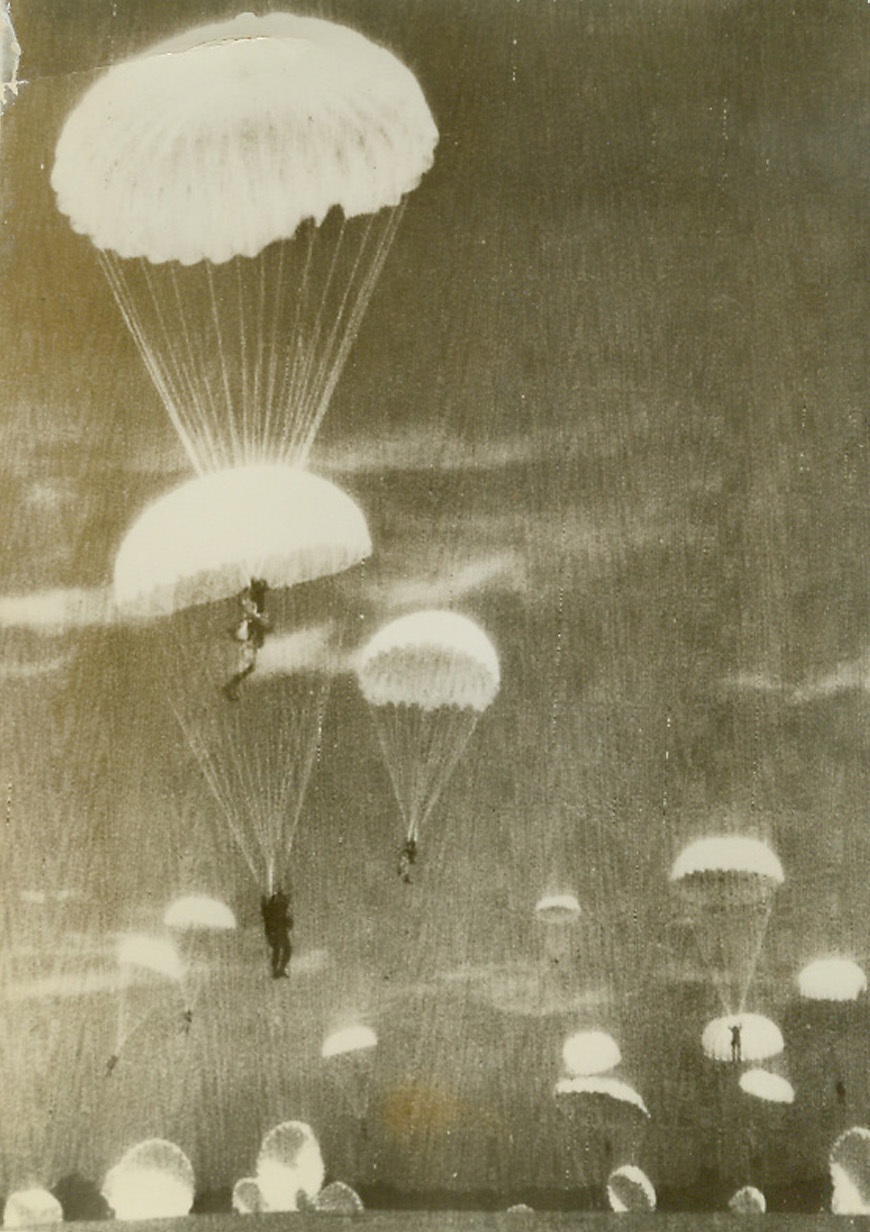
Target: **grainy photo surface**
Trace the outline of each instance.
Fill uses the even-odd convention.
[[[870,1213],[870,879],[870,414],[867,385],[870,6],[858,0],[319,0],[249,13],[221,0],[5,0],[0,14],[0,788],[3,812],[0,1018],[0,1184],[6,1223],[326,1211],[435,1229],[434,1211],[564,1226],[565,1212]]]

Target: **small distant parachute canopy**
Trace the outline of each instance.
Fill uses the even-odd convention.
[[[358,680],[364,696],[371,706],[412,705],[425,711],[454,707],[482,712],[492,703],[499,689],[500,671],[497,653],[486,633],[474,622],[465,616],[447,610],[428,610],[411,613],[392,622],[377,632],[362,650],[357,669]]]
[[[759,839],[735,835],[704,837],[691,843],[679,854],[670,871],[670,881],[685,913],[704,964],[719,994],[723,1009],[730,1013],[742,1012],[762,948],[776,891],[784,879],[783,868],[774,852]]]
[[[501,677],[497,653],[486,633],[473,621],[452,611],[419,611],[395,620],[378,631],[363,648],[358,659],[356,673],[361,692],[368,703],[409,839],[416,839],[450,779],[482,713],[491,705],[498,691]]]
[[[273,1128],[264,1138],[257,1160],[256,1177],[264,1202],[264,1209],[271,1211],[295,1211],[299,1209],[300,1197],[310,1203],[323,1186],[325,1169],[319,1145],[309,1125],[299,1121],[287,1121]]]
[[[711,886],[718,886],[730,897],[738,901],[754,902],[764,898],[772,889],[782,884],[784,880],[782,865],[773,851],[762,840],[735,835],[705,837],[692,842],[680,852],[671,869],[670,878],[688,898],[694,893],[707,894]]]
[[[536,919],[545,925],[550,924],[565,924],[570,923],[577,919],[581,913],[580,905],[575,895],[570,893],[543,895],[535,905],[534,912]]]
[[[246,1177],[238,1180],[233,1187],[232,1198],[232,1209],[238,1214],[244,1215],[249,1214],[257,1214],[263,1211],[263,1199],[256,1177]]]
[[[286,466],[263,464],[218,471],[183,483],[147,507],[129,529],[117,553],[114,566],[114,598],[119,614],[130,617],[152,618],[239,595],[254,577],[265,579],[271,589],[280,589],[340,573],[370,555],[372,545],[365,517],[355,502],[335,485],[312,474]]]
[[[643,1099],[635,1089],[621,1080],[607,1077],[574,1077],[561,1079],[556,1083],[555,1094],[559,1101],[581,1099],[598,1100],[626,1105],[634,1108],[644,1116],[649,1117],[649,1111]]]
[[[734,1038],[733,1028],[739,1028],[739,1058],[741,1062],[757,1063],[778,1055],[784,1050],[784,1041],[779,1026],[766,1016],[754,1013],[742,1013],[714,1018],[704,1029],[701,1042],[704,1053],[709,1059],[721,1062],[730,1062],[736,1059],[734,1055]]]
[[[507,1215],[516,1216],[526,1216],[534,1214],[534,1208],[524,1203],[518,1203],[507,1208],[506,1213]]]
[[[767,1206],[764,1194],[756,1188],[751,1186],[744,1186],[734,1193],[728,1203],[728,1209],[734,1214],[740,1216],[762,1215],[766,1213]]]
[[[174,1143],[161,1139],[149,1139],[130,1149],[107,1174],[103,1182],[102,1193],[118,1220],[134,1220],[182,1217],[190,1213],[194,1201],[195,1183],[193,1169],[185,1154]]]
[[[169,980],[180,982],[184,973],[181,959],[173,943],[167,939],[149,936],[144,934],[133,934],[120,939],[117,951],[117,960],[122,969],[135,968],[149,970]]]
[[[228,906],[222,902],[204,895],[182,896],[174,901],[166,908],[163,921],[166,927],[180,931],[199,931],[210,932],[229,931],[236,928],[236,920],[234,914]]]
[[[356,1191],[346,1184],[340,1181],[335,1181],[324,1187],[315,1197],[312,1204],[315,1210],[319,1212],[342,1215],[355,1215],[363,1212],[364,1204]]]
[[[854,1127],[844,1132],[835,1142],[829,1155],[829,1168],[833,1184],[832,1211],[836,1214],[870,1214],[870,1130],[863,1127]]]
[[[740,1088],[747,1094],[766,1102],[785,1104],[793,1104],[795,1097],[795,1092],[791,1083],[782,1076],[760,1068],[753,1068],[741,1074],[739,1081]]]
[[[635,1212],[650,1212],[656,1210],[656,1192],[650,1180],[640,1168],[634,1165],[624,1165],[613,1171],[607,1179],[607,1194],[611,1209],[616,1213]]]
[[[338,1030],[327,1036],[322,1045],[321,1056],[325,1059],[342,1055],[362,1052],[376,1047],[378,1041],[376,1033],[371,1028],[361,1025],[357,1025]]]
[[[621,1061],[621,1052],[615,1039],[608,1033],[596,1030],[575,1032],[564,1041],[562,1049],[562,1060],[567,1074],[571,1077],[591,1076],[604,1073],[617,1067]]]
[[[3,1228],[28,1228],[63,1222],[63,1212],[60,1202],[48,1190],[36,1187],[12,1192],[6,1199],[3,1216]]]
[[[854,1001],[867,990],[867,977],[862,968],[855,962],[849,959],[833,957],[813,961],[803,968],[798,976],[798,985],[801,997],[816,1001],[841,1002]]]

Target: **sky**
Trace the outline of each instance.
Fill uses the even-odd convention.
[[[348,671],[336,677],[293,851],[298,997],[273,1016],[253,885],[171,714],[178,696],[197,697],[197,644],[115,622],[110,599],[113,559],[125,531],[147,503],[190,476],[190,466],[89,245],[57,210],[49,178],[63,119],[102,69],[194,24],[236,14],[231,4],[20,0],[11,10],[21,50],[19,95],[0,120],[3,379],[0,388],[0,677],[11,891],[73,875],[88,897],[87,928],[104,937],[160,917],[160,904],[192,883],[230,901],[242,925],[194,1065],[171,1040],[172,1060],[201,1085],[171,1106],[148,1101],[170,1045],[156,1032],[107,1096],[98,1058],[114,1029],[116,995],[79,999],[97,1021],[76,1080],[98,1129],[48,1165],[99,1174],[117,1137],[174,1132],[210,1185],[223,1182],[277,1116],[309,1114],[344,1178],[401,1189],[506,1192],[511,1184],[568,1189],[598,1178],[603,1162],[551,1107],[562,1034],[583,1024],[613,1030],[652,1120],[607,1133],[662,1186],[689,1186],[707,1171],[743,1183],[785,1183],[823,1167],[835,1131],[870,1115],[860,1016],[808,1027],[796,1002],[795,973],[820,953],[869,958],[866,895],[870,625],[867,369],[868,6],[662,0],[429,0],[333,2],[299,9],[349,24],[390,48],[415,72],[440,130],[434,163],[414,193],[308,461],[364,509],[375,547],[368,565],[299,601],[307,619],[340,618],[349,656],[385,620],[416,608],[449,606],[479,621],[499,651],[502,681],[422,838],[421,871],[407,894],[394,875],[402,828],[367,710]],[[666,874],[686,841],[725,830],[767,840],[785,867],[749,1000],[790,1027],[784,1063],[799,1093],[791,1110],[744,1109],[729,1076],[705,1068],[698,1041],[717,999],[681,928]],[[317,1069],[316,1042],[332,1020],[355,1013],[378,1023],[380,1042],[363,1145]],[[568,939],[545,938],[532,913],[541,893],[571,888],[582,918]],[[201,1110],[218,1101],[232,1130],[206,1132]],[[242,1022],[252,1043],[230,1062],[232,1036]],[[32,923],[54,963],[53,928]],[[837,1064],[810,1063],[824,1040]],[[831,1092],[846,1074],[847,1107]],[[231,604],[199,637],[230,621]],[[29,1081],[31,1060],[11,1058]]]

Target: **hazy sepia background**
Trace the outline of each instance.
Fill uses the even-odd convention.
[[[264,1129],[286,1115],[311,1120],[333,1175],[387,1191],[499,1194],[576,1189],[599,1177],[601,1158],[580,1149],[552,1104],[562,1037],[583,1024],[612,1030],[652,1117],[629,1151],[663,1190],[738,1182],[793,1187],[821,1173],[837,1130],[870,1118],[865,1011],[808,1026],[796,1001],[794,974],[809,959],[831,950],[870,960],[870,571],[870,413],[867,384],[870,7],[861,0],[350,0],[294,7],[349,23],[394,50],[417,74],[441,131],[435,166],[409,201],[400,232],[313,453],[310,466],[352,493],[367,513],[376,551],[350,601],[363,639],[386,617],[416,607],[450,605],[480,620],[499,648],[504,682],[426,833],[421,873],[410,893],[394,876],[401,827],[366,709],[350,676],[338,680],[295,851],[296,971],[287,988],[267,981],[256,891],[221,826],[167,707],[159,659],[130,632],[103,621],[114,553],[125,529],[146,503],[190,471],[88,244],[56,210],[48,178],[62,120],[100,69],[196,22],[234,16],[237,5],[201,0],[19,0],[12,8],[26,84],[2,121],[0,670],[7,910],[39,875],[82,892],[85,901],[34,927],[42,949],[14,977],[22,1001],[45,997],[73,1044],[23,1045],[12,1061],[22,1081],[4,1099],[4,1187],[19,1178],[28,1150],[21,1127],[53,1097],[58,1137],[46,1168],[99,1178],[122,1146],[159,1131],[189,1152],[203,1187],[219,1187],[248,1172]],[[673,914],[666,873],[682,842],[723,825],[768,839],[786,867],[750,1004],[783,1024],[797,1103],[785,1111],[746,1106],[700,1053],[699,1032],[719,1005]],[[27,989],[77,910],[106,965],[116,930],[158,921],[164,902],[190,885],[226,898],[245,927],[225,954],[195,1052],[169,1030],[146,1033],[109,1083],[102,1077],[117,1007],[110,981],[86,996]],[[356,1013],[379,1028],[365,1136],[318,1056],[323,1033]],[[584,912],[556,975],[532,911],[539,894],[560,886],[576,892]]]

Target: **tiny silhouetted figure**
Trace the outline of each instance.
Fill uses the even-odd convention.
[[[193,1016],[193,1012],[191,1008],[187,1008],[183,1011],[182,1018],[182,1025],[181,1030],[185,1035],[189,1034],[192,1024]]]
[[[106,1065],[105,1076],[110,1078],[119,1060],[118,1054],[112,1054],[108,1059]]]
[[[740,1063],[742,1059],[742,1047],[741,1038],[742,1028],[740,1024],[734,1024],[730,1026],[731,1038],[731,1060],[736,1063]]]
[[[841,1078],[836,1081],[835,1088],[838,1103],[845,1104],[846,1100],[846,1089],[845,1084]]]
[[[293,923],[289,899],[280,887],[269,897],[261,897],[261,911],[266,937],[271,953],[271,970],[272,978],[289,978],[286,969],[290,961],[292,950],[290,935]]]
[[[268,586],[264,579],[253,578],[240,597],[241,613],[239,622],[231,631],[232,638],[240,645],[240,668],[223,687],[222,691],[229,701],[239,701],[239,687],[243,680],[255,670],[258,652],[263,646],[266,634],[270,631],[271,625],[265,613],[265,604]]]
[[[412,837],[408,837],[399,854],[398,863],[398,873],[402,881],[406,884],[411,884],[411,870],[416,863],[417,851],[417,847],[416,840]]]

